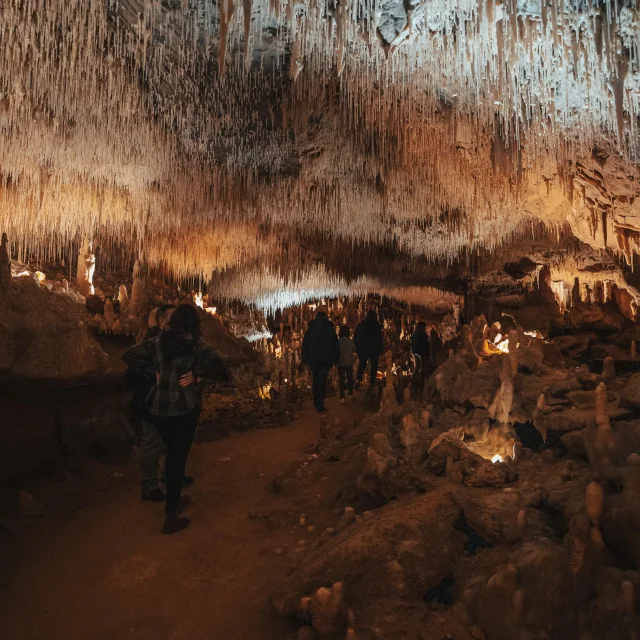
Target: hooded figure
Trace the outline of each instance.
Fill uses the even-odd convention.
[[[335,326],[328,318],[324,309],[320,308],[317,313],[315,319],[310,322],[304,337],[302,347],[302,362],[310,367],[313,377],[313,392],[314,406],[319,413],[325,411],[324,403],[328,373],[332,367],[339,362],[340,350]]]
[[[184,304],[178,306],[172,314],[167,327],[159,336],[136,345],[124,353],[123,358],[129,367],[146,375],[155,376],[156,383],[151,389],[146,399],[147,409],[163,439],[167,449],[165,468],[167,486],[165,511],[166,515],[163,533],[172,533],[188,526],[189,520],[179,515],[179,508],[190,500],[185,495],[181,501],[181,490],[184,478],[186,462],[193,441],[202,403],[202,396],[197,384],[198,378],[205,377],[228,382],[229,378],[221,354],[201,339],[200,317],[194,306]]]
[[[384,350],[384,344],[382,328],[378,320],[377,314],[374,310],[370,310],[364,320],[359,323],[356,329],[354,340],[359,360],[357,375],[356,389],[358,388],[362,380],[368,361],[371,363],[370,378],[370,383],[374,384],[377,376],[379,359]]]

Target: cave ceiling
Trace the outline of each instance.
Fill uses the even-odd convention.
[[[586,260],[628,270],[640,245],[640,59],[640,10],[635,1],[565,0],[303,0],[0,0],[0,228],[8,233],[14,257],[69,261],[86,236],[93,239],[105,269],[137,256],[179,278],[201,278],[248,298],[290,283],[330,291],[358,281],[363,288],[408,287],[500,274],[523,258],[566,265]]]

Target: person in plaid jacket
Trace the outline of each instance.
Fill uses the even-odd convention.
[[[204,377],[220,381],[229,381],[229,376],[222,354],[201,339],[201,322],[196,308],[187,304],[178,306],[172,314],[167,328],[157,337],[134,346],[124,353],[123,358],[129,367],[143,374],[155,376],[156,383],[151,389],[146,399],[146,407],[166,445],[167,453],[165,465],[166,481],[166,496],[165,519],[162,533],[172,533],[188,527],[189,519],[180,515],[179,511],[191,500],[186,496],[180,497],[187,459],[193,440],[202,404],[202,397],[197,381]]]

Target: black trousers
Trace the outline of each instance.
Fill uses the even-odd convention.
[[[165,464],[166,484],[166,498],[165,513],[170,514],[177,514],[188,455],[194,439],[196,428],[200,413],[200,409],[198,408],[185,415],[156,418],[156,426],[165,443],[167,452]]]
[[[373,354],[359,353],[358,355],[359,361],[357,373],[357,381],[361,382],[368,362],[371,362],[370,377],[370,384],[375,384],[377,376],[379,356],[378,354]]]
[[[318,363],[310,365],[312,373],[313,381],[312,385],[314,406],[318,410],[324,409],[324,403],[325,399],[328,374],[331,368],[330,365],[323,363]]]
[[[345,393],[346,383],[348,385],[349,396],[353,396],[354,381],[353,372],[353,366],[338,366],[339,383],[340,391],[340,398],[345,398]]]

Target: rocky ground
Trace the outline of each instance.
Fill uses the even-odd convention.
[[[640,374],[616,375],[614,361],[608,357],[598,375],[572,359],[569,352],[582,338],[540,339],[516,329],[510,334],[508,354],[493,348],[483,319],[462,330],[459,351],[434,373],[420,398],[400,391],[397,379],[381,390],[381,410],[355,425],[334,424],[329,418],[315,456],[280,475],[275,488],[291,498],[314,526],[314,540],[293,556],[289,578],[273,590],[270,601],[282,615],[299,620],[298,638],[438,638],[473,639],[636,638],[640,630],[640,582],[637,528],[640,517],[637,489],[640,476],[640,422],[637,417]]]
[[[640,635],[640,369],[636,349],[638,328],[613,298],[602,304],[577,299],[563,314],[543,283],[528,301],[490,325],[479,315],[444,342],[435,360],[439,365],[426,381],[413,381],[406,368],[408,327],[387,327],[383,374],[352,405],[337,406],[335,374],[329,380],[332,411],[323,419],[305,409],[309,380],[293,355],[293,343],[269,347],[269,357],[281,368],[267,369],[246,341],[236,339],[217,316],[202,311],[206,336],[233,364],[235,389],[207,388],[198,442],[215,441],[235,431],[248,432],[195,450],[215,451],[216,461],[244,460],[228,477],[221,466],[209,480],[227,485],[230,493],[216,496],[221,510],[235,497],[234,481],[241,496],[224,528],[212,537],[196,534],[199,548],[217,547],[203,570],[186,533],[176,543],[184,563],[181,572],[157,544],[152,545],[161,560],[139,551],[148,532],[139,529],[125,555],[118,555],[99,533],[110,508],[94,495],[118,495],[126,484],[131,495],[114,511],[121,520],[111,534],[121,537],[123,522],[141,515],[130,503],[135,490],[135,425],[127,414],[120,353],[135,339],[125,327],[147,322],[153,304],[188,295],[156,282],[149,284],[144,310],[132,320],[125,310],[88,312],[72,295],[27,277],[13,278],[0,321],[0,340],[9,346],[0,365],[11,376],[2,387],[5,428],[0,499],[2,535],[20,542],[35,520],[45,541],[50,518],[64,512],[73,522],[51,550],[55,557],[65,535],[90,549],[94,535],[104,542],[94,548],[100,563],[91,592],[94,599],[108,598],[100,619],[109,619],[118,605],[104,586],[104,575],[118,574],[109,584],[147,586],[158,575],[174,577],[198,593],[189,610],[198,622],[180,623],[184,597],[169,615],[171,630],[132,625],[139,637],[211,638],[209,625],[222,623],[228,638],[323,640],[354,638],[490,640],[633,639]],[[267,598],[284,622],[262,621],[237,629],[224,608],[243,618]],[[74,581],[53,592],[55,611],[80,616],[77,604],[85,602]],[[22,579],[15,571],[5,585],[11,597],[47,587],[32,566]],[[198,608],[226,583],[236,585],[211,620],[201,619]],[[72,528],[78,505],[94,505],[89,528]],[[76,636],[57,617],[51,637],[88,637],[86,629]],[[38,637],[20,631],[27,622],[14,616],[10,628],[14,638]],[[235,537],[244,526],[249,532],[239,545],[223,545],[224,536]],[[141,615],[152,616],[151,603],[141,596]],[[109,632],[120,633],[134,621],[123,620]],[[242,556],[242,562],[222,561],[220,553]],[[201,459],[199,469],[207,477],[208,463]],[[103,554],[119,556],[113,567]],[[211,495],[212,485],[203,484],[204,495]],[[64,500],[56,487],[71,491]],[[218,563],[225,571],[213,579]],[[75,566],[68,550],[61,555]]]

